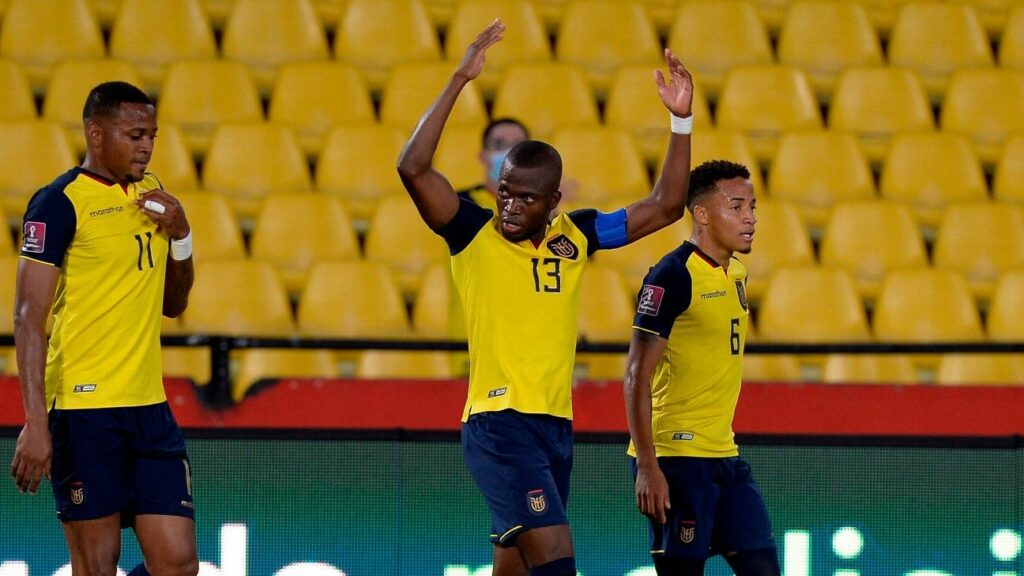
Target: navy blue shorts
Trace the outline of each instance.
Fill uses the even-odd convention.
[[[667,523],[663,525],[650,521],[651,555],[700,559],[727,552],[750,550],[772,549],[776,547],[769,518],[762,494],[753,479],[749,464],[741,458],[659,457],[658,462],[668,484],[671,509],[667,510]],[[634,479],[637,473],[636,459],[630,458]]]
[[[546,415],[524,414],[510,410],[473,414],[462,427],[462,444],[464,456],[471,475],[484,496],[492,515],[491,542],[503,546],[514,546],[516,537],[522,532],[535,528],[568,524],[566,510],[568,501],[573,453],[573,434],[570,420]]]
[[[94,409],[50,410],[49,420],[54,452],[51,473],[58,517],[63,521],[96,519],[120,512],[122,527],[133,526],[135,515],[148,514],[170,515],[194,518],[190,468],[183,437],[166,402],[149,406]]]

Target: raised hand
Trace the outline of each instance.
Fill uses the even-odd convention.
[[[676,116],[682,118],[690,115],[693,92],[693,84],[691,75],[678,58],[672,51],[666,48],[664,52],[666,61],[669,71],[669,83],[660,69],[655,71],[655,79],[660,97],[664,105]]]
[[[481,73],[485,59],[485,53],[488,48],[502,39],[505,25],[497,19],[485,28],[469,46],[461,63],[455,74],[462,77],[467,81],[473,80]]]

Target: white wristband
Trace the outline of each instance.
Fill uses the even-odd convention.
[[[678,117],[670,112],[671,126],[671,132],[675,134],[688,135],[692,133],[693,121],[693,115],[691,114],[683,118]]]
[[[176,261],[182,261],[191,257],[193,249],[192,235],[190,231],[186,237],[180,240],[171,240],[170,250],[172,259]]]

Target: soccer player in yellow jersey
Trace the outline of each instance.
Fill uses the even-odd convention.
[[[738,576],[778,576],[779,566],[767,510],[746,462],[739,457],[731,424],[740,391],[743,349],[748,325],[748,308],[745,295],[746,269],[733,253],[750,253],[755,227],[755,197],[747,167],[726,161],[710,161],[699,166],[691,172],[687,204],[693,218],[693,236],[651,268],[640,291],[625,379],[626,412],[632,441],[629,450],[636,479],[637,507],[650,518],[653,560],[659,576],[703,575],[707,557],[722,554]]]
[[[597,250],[623,246],[682,218],[689,174],[692,80],[677,58],[666,50],[670,81],[659,71],[655,74],[658,93],[670,113],[673,132],[661,178],[649,196],[611,214],[585,209],[550,218],[560,199],[561,161],[558,152],[545,143],[529,140],[512,147],[503,163],[498,180],[496,213],[458,198],[447,179],[433,168],[432,159],[447,118],[462,88],[481,72],[486,50],[501,39],[505,27],[496,20],[471,44],[458,70],[420,123],[400,157],[398,172],[426,224],[445,239],[450,251],[453,279],[465,310],[470,356],[469,392],[463,415],[462,444],[468,467],[489,506],[492,515],[493,573],[497,575],[559,576],[576,574],[573,546],[566,515],[572,454],[571,383],[577,332],[580,280],[588,257]]]
[[[194,276],[190,227],[180,203],[146,172],[157,132],[154,106],[144,92],[122,81],[98,84],[87,97],[83,113],[87,150],[85,161],[36,192],[26,209],[15,305],[15,339],[26,421],[18,439],[10,471],[21,491],[36,492],[43,476],[50,477],[75,576],[115,576],[119,559],[122,527],[134,527],[145,560],[130,575],[194,576],[198,571],[190,474],[184,439],[167,405],[163,387],[159,337],[162,314],[173,318],[184,312]],[[55,319],[48,343],[46,325],[51,308]]]

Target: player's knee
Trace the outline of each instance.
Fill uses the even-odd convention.
[[[198,559],[194,556],[173,559],[167,559],[157,562],[150,562],[147,567],[151,576],[197,576],[199,569]]]
[[[737,576],[780,576],[781,572],[776,549],[746,550],[724,554],[726,560]]]
[[[76,566],[73,567],[73,571],[76,576],[81,572],[84,576],[116,576],[117,572],[117,558],[99,558],[94,556],[85,559]]]
[[[531,568],[529,572],[530,576],[576,576],[577,573],[575,563],[575,559],[571,557],[566,557]]]
[[[656,573],[660,576],[703,576],[706,561],[701,559],[674,557],[666,557],[658,555],[653,557],[653,561]]]

